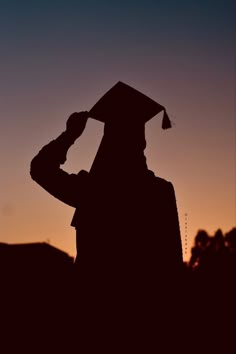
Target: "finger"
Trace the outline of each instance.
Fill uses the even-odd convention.
[[[78,113],[77,112],[78,117],[84,118],[88,118],[89,116],[89,112],[87,111],[82,111]]]

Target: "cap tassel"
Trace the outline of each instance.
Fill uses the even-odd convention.
[[[164,108],[164,113],[162,123],[162,129],[168,129],[172,127],[171,122],[169,118],[165,109]]]

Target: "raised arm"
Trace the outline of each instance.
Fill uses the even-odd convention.
[[[88,174],[86,171],[82,171],[78,174],[69,174],[60,168],[61,164],[65,163],[67,151],[75,141],[82,133],[85,127],[88,117],[88,112],[81,112],[79,113],[73,113],[69,118],[67,122],[66,131],[62,133],[59,137],[52,141],[41,149],[37,155],[32,159],[30,172],[32,179],[36,181],[43,188],[52,195],[63,202],[73,207],[77,207],[82,197],[83,193],[86,188]]]

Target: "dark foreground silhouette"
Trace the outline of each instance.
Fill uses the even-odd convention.
[[[67,256],[46,245],[13,248],[3,245],[7,270],[3,277],[3,329],[4,336],[16,339],[8,341],[8,345],[23,350],[42,347],[42,352],[115,353],[150,353],[195,352],[210,353],[216,346],[213,337],[217,335],[217,347],[223,349],[223,343],[231,343],[219,339],[221,322],[226,329],[231,318],[219,306],[216,320],[214,310],[221,296],[225,304],[227,299],[222,291],[221,285],[227,288],[227,294],[232,292],[230,282],[223,282],[224,277],[215,276],[215,269],[221,270],[219,260],[215,261],[214,271],[199,271],[204,262],[197,243],[189,267],[184,267],[177,209],[174,189],[171,183],[157,177],[147,167],[144,152],[146,145],[144,129],[146,121],[165,108],[125,85],[119,82],[114,90],[89,112],[73,113],[67,121],[66,131],[43,148],[31,162],[31,176],[41,186],[52,195],[75,209],[72,225],[76,230],[77,254],[75,264]],[[59,167],[66,161],[67,151],[83,131],[89,116],[105,122],[103,138],[90,172],[81,171],[77,174],[69,174]],[[165,111],[163,128],[171,127]],[[204,343],[202,336],[208,337]]]
[[[100,326],[95,333],[87,338],[89,343],[85,345],[84,329],[79,324],[79,314],[75,318],[75,311],[78,299],[75,295],[75,285],[78,280],[77,267],[69,256],[49,245],[43,244],[10,245],[0,244],[1,288],[1,347],[4,353],[27,352],[42,352],[46,353],[63,352],[93,353],[100,347],[99,340],[104,339],[109,342],[109,332],[102,332]],[[219,230],[212,238],[204,231],[199,231],[196,236],[191,258],[189,262],[185,264],[183,299],[181,309],[180,331],[178,328],[181,353],[222,353],[231,354],[235,353],[235,330],[236,320],[235,297],[236,227],[224,235]],[[161,347],[160,330],[155,332],[157,350],[147,350],[147,352],[170,352]],[[103,325],[104,317],[101,313],[101,318],[85,323],[91,330],[98,320]],[[176,342],[170,334],[169,341],[166,348],[176,350]],[[116,354],[120,341],[111,343],[110,352]],[[157,295],[156,302],[164,308],[169,306],[167,301],[161,304]],[[123,343],[123,352],[134,352]],[[111,307],[111,320],[108,325],[112,326],[114,311]],[[166,263],[162,263],[161,270],[165,272]],[[140,307],[136,307],[136,317],[139,316]],[[6,339],[7,350],[2,346]],[[133,349],[139,339],[133,342]],[[157,316],[156,323],[161,318]]]
[[[214,236],[209,236],[206,231],[200,229],[195,238],[195,244],[192,250],[192,254],[186,272],[186,282],[190,300],[188,306],[189,314],[189,319],[191,322],[192,334],[191,332],[192,345],[197,345],[199,352],[234,353],[236,352],[236,286],[236,227],[224,235],[221,230],[217,230]]]
[[[75,307],[73,311],[77,325],[77,334],[80,338],[80,348],[84,345],[91,350],[101,350],[106,353],[115,351],[122,352],[156,350],[162,346],[166,351],[169,345],[168,338],[172,337],[178,347],[180,320],[180,295],[183,267],[181,241],[175,195],[172,184],[154,175],[147,167],[144,152],[146,145],[144,129],[145,121],[164,108],[158,104],[124,84],[118,83],[92,111],[72,114],[67,122],[67,129],[56,139],[44,147],[33,160],[31,164],[31,175],[34,180],[52,195],[76,209],[72,222],[77,234],[77,277],[74,284]],[[60,164],[65,163],[67,150],[82,133],[89,115],[101,120],[104,114],[104,135],[90,172],[83,171],[70,175],[60,168]],[[114,110],[116,100],[120,103]],[[118,111],[122,105],[122,112]]]

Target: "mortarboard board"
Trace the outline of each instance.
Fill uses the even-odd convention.
[[[167,129],[171,127],[171,123],[164,107],[142,93],[131,87],[119,81],[119,82],[112,87],[93,107],[89,112],[90,117],[105,123],[109,122],[112,118],[113,121],[117,119],[120,121],[123,117],[138,121],[144,124],[160,112],[164,111],[162,126],[163,129]]]

